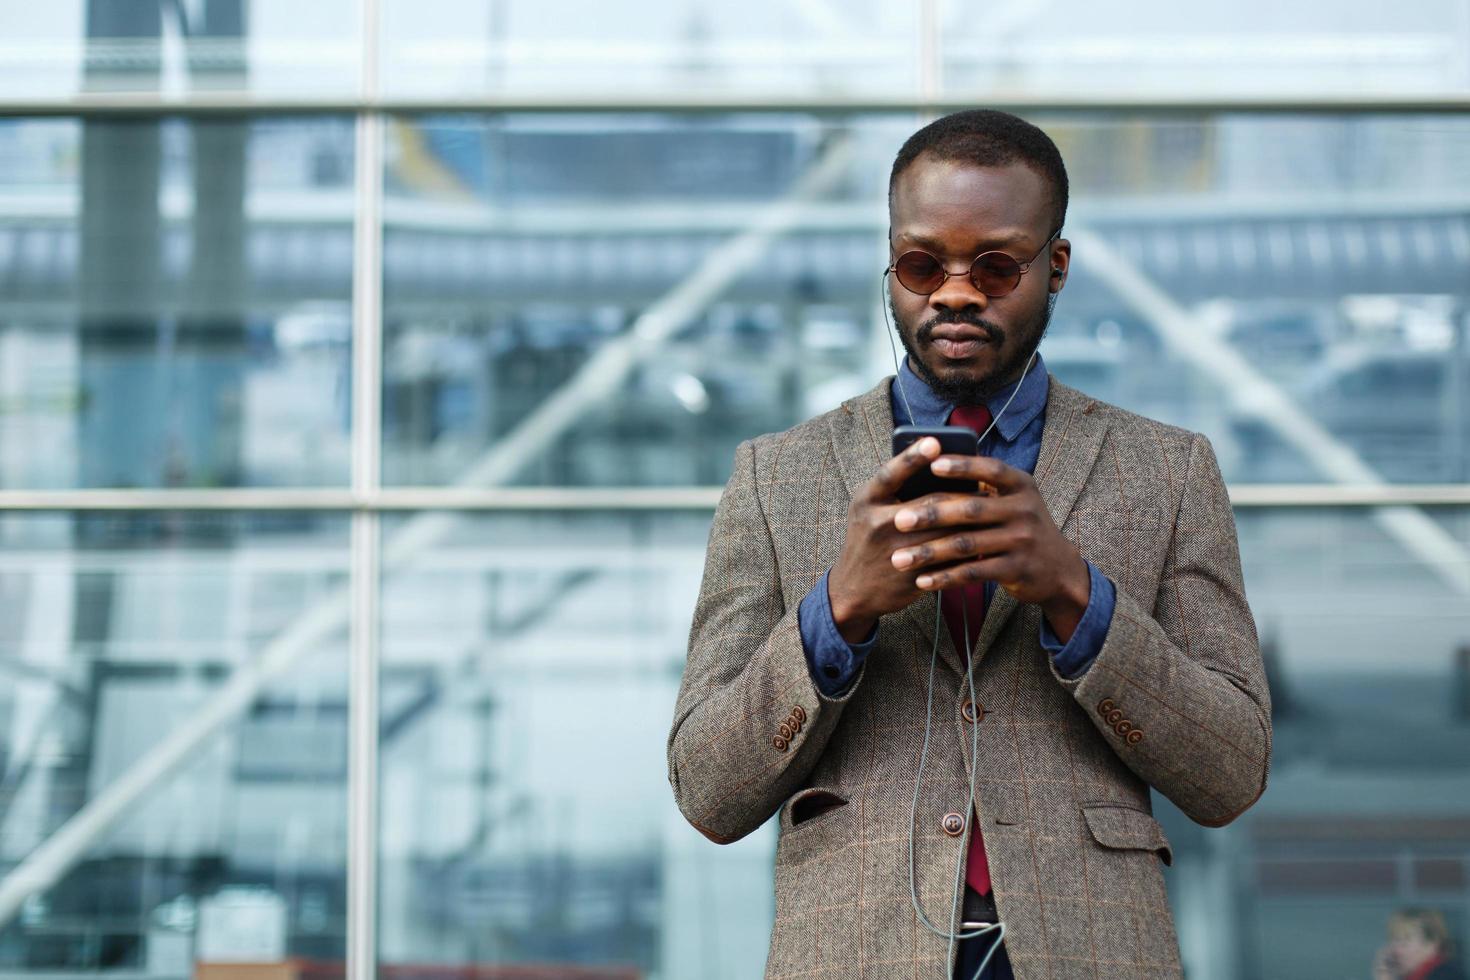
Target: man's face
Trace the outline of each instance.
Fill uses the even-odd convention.
[[[1061,238],[1041,253],[1010,294],[994,299],[978,291],[968,277],[969,264],[980,252],[1002,250],[1023,264],[1035,254],[1054,230],[1051,199],[1045,179],[1021,163],[1000,167],[983,167],[920,156],[901,174],[895,184],[890,211],[890,261],[915,248],[937,257],[951,274],[937,291],[925,297],[908,291],[891,273],[888,278],[893,315],[913,369],[942,399],[957,404],[977,404],[1019,378],[1047,327],[1053,297],[1063,284],[1071,245]],[[1052,278],[1052,267],[1061,267],[1064,276]]]

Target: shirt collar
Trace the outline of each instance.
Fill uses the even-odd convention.
[[[1048,375],[1042,356],[1038,352],[1035,361],[1019,383],[1019,392],[1016,384],[1008,385],[986,400],[993,417],[1004,408],[995,425],[995,431],[1008,443],[1013,442],[1045,407],[1049,390]],[[943,426],[955,406],[939,397],[910,367],[909,360],[906,356],[895,381],[894,411],[896,419],[906,416],[910,407],[914,417],[907,424],[927,426]],[[1016,398],[1005,407],[1013,392]],[[907,395],[907,409],[903,398]]]

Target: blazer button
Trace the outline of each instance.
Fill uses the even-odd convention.
[[[780,737],[784,740],[788,740],[793,736],[794,732],[791,725],[788,723],[784,723],[780,726],[779,731]]]
[[[975,723],[982,720],[986,714],[983,704],[978,704],[967,699],[963,704],[961,710],[963,719],[969,723]]]
[[[804,723],[807,717],[806,711],[799,705],[792,708],[791,716],[796,720],[798,724]]]
[[[1143,740],[1144,734],[1141,730],[1135,728],[1126,735],[1126,742],[1131,745],[1135,745]]]
[[[1121,736],[1125,736],[1133,730],[1133,725],[1130,719],[1123,719],[1114,726],[1114,730]]]
[[[946,834],[952,837],[957,837],[963,833],[965,826],[965,819],[958,813],[949,813],[944,816],[941,821],[942,828]]]
[[[774,737],[772,744],[778,751],[785,752],[787,751],[789,745],[789,741],[781,736],[779,735]]]
[[[1117,725],[1124,717],[1123,712],[1115,707],[1104,717],[1109,725]]]
[[[1098,704],[1097,709],[1100,714],[1106,716],[1114,709],[1115,705],[1111,698],[1105,698]]]

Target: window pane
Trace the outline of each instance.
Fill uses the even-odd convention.
[[[1167,99],[1226,97],[1324,96],[1375,99],[1398,95],[1431,95],[1470,92],[1470,20],[1459,0],[1436,0],[1395,6],[1366,0],[1283,4],[1264,0],[1227,4],[1182,5],[1162,0],[1070,0],[985,8],[955,0],[939,0],[944,85],[949,94],[976,93],[980,105],[994,92],[1066,98],[1149,97]]]
[[[384,478],[393,485],[501,482],[560,485],[721,484],[739,439],[787,427],[867,388],[894,368],[878,289],[885,256],[886,181],[895,151],[918,124],[907,116],[514,114],[396,118],[388,133],[384,426]],[[1090,394],[1211,436],[1228,478],[1238,482],[1457,482],[1470,474],[1470,284],[1463,274],[1470,250],[1461,176],[1470,171],[1470,117],[1214,115],[1168,121],[1094,114],[1040,118],[1070,164],[1073,271],[1041,351],[1054,375]],[[777,234],[757,224],[815,174],[828,177]],[[654,329],[657,341],[635,345],[634,329]]]
[[[0,516],[0,873],[7,894],[38,851],[90,824],[96,803],[156,764],[177,739],[188,742],[180,763],[169,765],[62,860],[60,880],[32,893],[0,922],[0,968],[9,973],[206,977],[223,962],[284,963],[289,957],[341,961],[345,948],[347,629],[344,615],[308,621],[325,606],[345,605],[348,524],[344,517],[286,513],[254,516],[141,513]],[[215,726],[203,722],[230,697],[244,710],[224,708]]]
[[[356,0],[320,0],[309,5],[282,0],[215,0],[175,4],[146,0],[49,0],[45,3],[7,3],[0,7],[0,89],[10,98],[64,98],[81,93],[109,92],[182,94],[189,92],[246,92],[257,95],[346,94],[356,92],[361,57]]]
[[[1204,830],[1165,802],[1159,813],[1175,849],[1175,864],[1167,873],[1188,974],[1280,980],[1297,977],[1364,975],[1386,938],[1387,915],[1410,905],[1442,910],[1461,948],[1470,936],[1470,907],[1465,886],[1470,869],[1470,756],[1464,749],[1470,717],[1470,509],[1437,508],[1425,510],[1237,510],[1247,591],[1262,640],[1273,701],[1274,743],[1269,788],[1254,808],[1225,829]]]
[[[405,964],[475,965],[536,963],[551,977],[570,964],[610,968],[586,977],[747,977],[760,975],[773,911],[769,875],[774,838],[764,831],[730,848],[714,848],[682,821],[668,788],[664,751],[709,524],[709,514],[551,514],[396,518],[385,524],[385,553],[398,553],[402,564],[384,573],[381,759],[380,960],[383,977],[406,976]]]
[[[383,90],[395,96],[462,98],[469,93],[577,96],[600,101],[615,95],[658,98],[733,95],[789,97],[798,92],[826,98],[868,94],[901,99],[917,92],[917,5],[851,0],[842,3],[760,0],[734,5],[709,1],[654,0],[634,6],[577,0],[556,4],[510,0],[489,4],[467,4],[449,0],[387,0],[383,4]]]
[[[838,130],[810,117],[507,117],[402,119],[391,129],[385,257],[384,479],[390,483],[442,483],[470,479],[497,454],[496,441],[524,425],[555,391],[579,385],[574,436],[503,463],[518,482],[572,484],[706,484],[722,481],[734,447],[745,435],[786,427],[835,395],[859,391],[876,350],[870,345],[872,289],[884,260],[873,207],[882,201],[882,180],[871,154],[886,154],[905,123],[881,120],[855,127],[852,151],[824,145]],[[726,261],[727,247],[760,211],[785,198],[816,165],[829,168],[813,218],[796,236],[761,235],[756,251]],[[592,359],[625,343],[638,319],[697,274],[709,277],[670,333],[614,379]],[[832,166],[850,151],[866,166]]]
[[[348,481],[353,139],[352,123],[339,117],[282,120],[0,120],[0,453],[0,486],[8,488],[339,485]]]

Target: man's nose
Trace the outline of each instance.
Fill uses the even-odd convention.
[[[934,310],[982,312],[988,307],[989,298],[976,289],[969,275],[969,269],[957,272],[954,269],[937,290],[930,295],[928,306]]]

